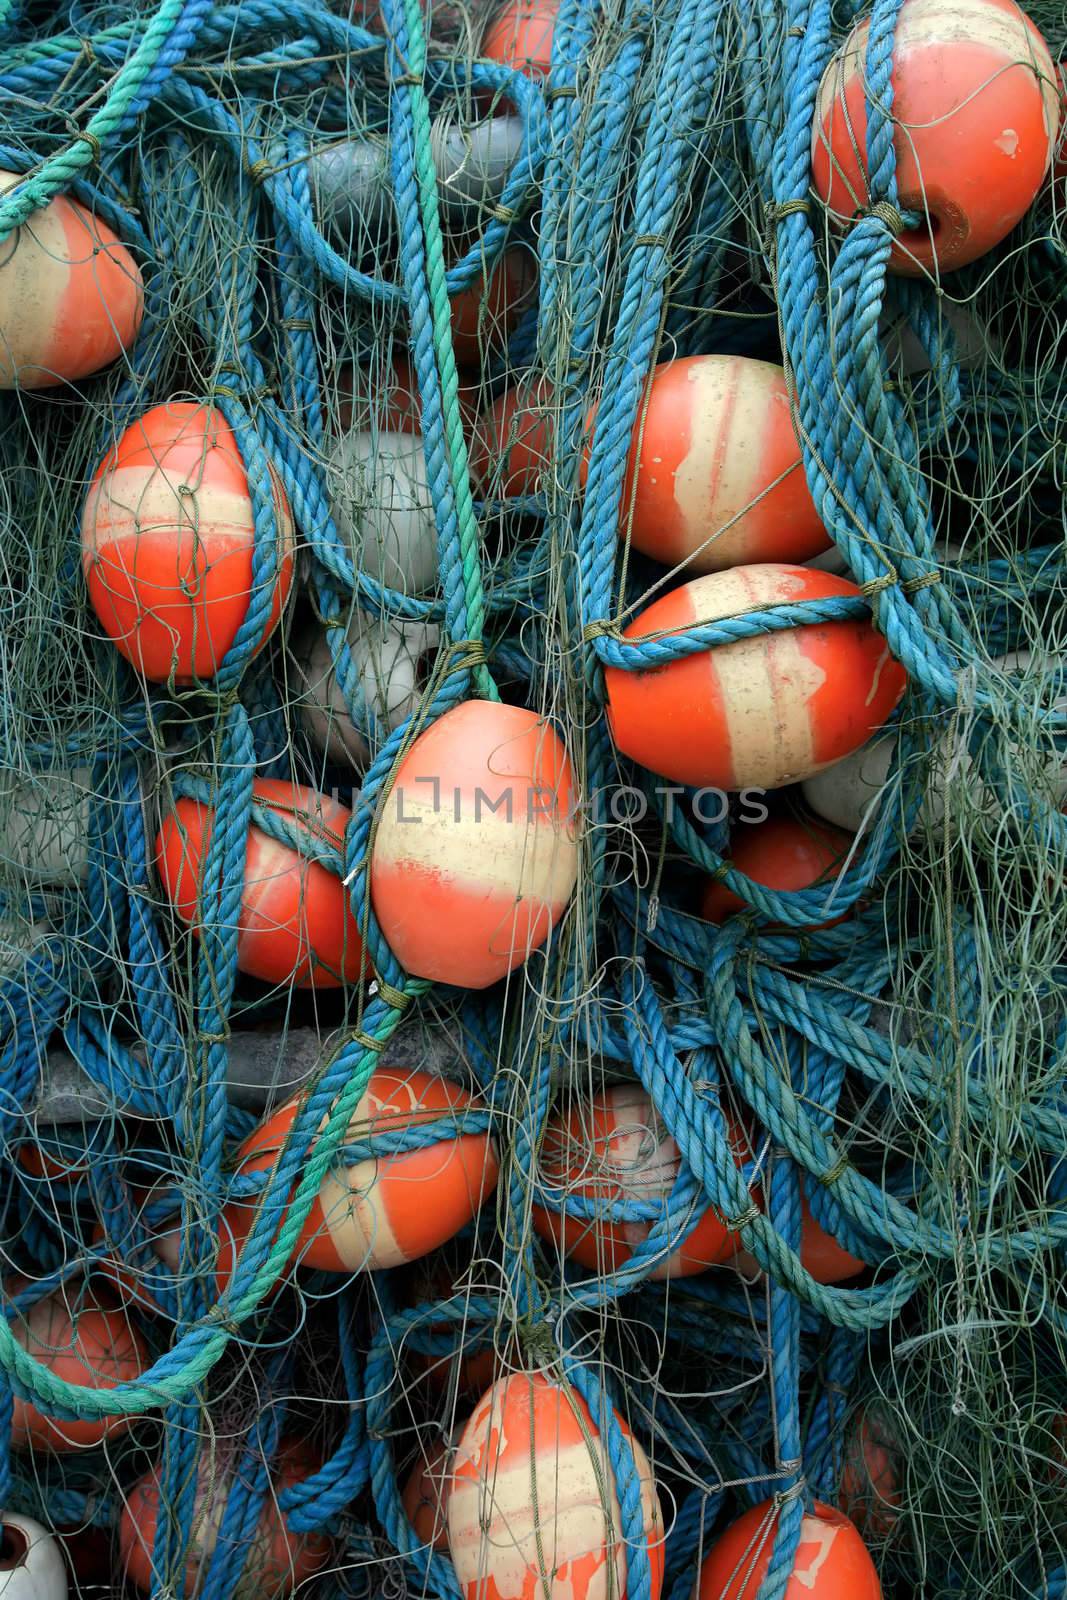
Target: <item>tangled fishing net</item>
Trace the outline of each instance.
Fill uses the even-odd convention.
[[[821,75],[856,18],[823,0],[560,0],[547,78],[482,54],[499,8],[314,0],[0,1],[2,117],[1,253],[65,194],[122,241],[143,279],[144,320],[120,358],[65,385],[11,387],[0,396],[0,1011],[4,1309],[0,1505],[64,1535],[75,1593],[374,1596],[471,1595],[440,1535],[452,1443],[494,1378],[536,1370],[579,1404],[630,1600],[686,1600],[718,1535],[748,1507],[773,1504],[761,1600],[785,1594],[811,1499],[849,1511],[893,1600],[1067,1595],[1067,929],[1065,521],[1067,245],[1063,180],[1048,181],[1008,236],[954,273],[888,271],[900,234],[889,73],[898,0],[875,0],[867,65],[871,191],[850,228],[836,229],[811,191],[811,129]],[[814,887],[778,892],[730,864],[749,823],[736,793],[716,812],[627,759],[608,730],[604,671],[647,669],[813,621],[870,617],[907,675],[842,865]],[[574,776],[577,880],[552,930],[510,974],[469,990],[405,972],[371,905],[370,862],[394,775],[416,737],[469,700],[531,710],[563,740]],[[763,604],[646,645],[622,645],[623,628],[686,577],[634,548],[627,458],[656,365],[708,353],[782,364],[813,505],[860,593],[831,601]],[[126,429],[157,407],[205,407],[243,465],[254,526],[253,605],[206,670],[147,676],[117,648],[88,594],[81,522],[93,479]],[[321,1186],[412,1151],[426,1156],[420,1226],[435,1222],[434,1163],[452,1140],[481,1151],[491,1179],[435,1250],[381,1248],[369,1271],[300,1254]],[[348,947],[257,967],[237,926],[251,840],[299,856],[308,891],[348,906]],[[453,1084],[432,1119],[352,1120],[381,1061]],[[156,836],[177,813],[212,818],[184,910]],[[666,1273],[711,1208],[733,1242],[707,1271]],[[641,1147],[628,1179],[611,1166],[593,1097]],[[1067,45],[1063,5],[1030,5],[1054,61]],[[297,1097],[266,1158],[246,1159],[269,1110]],[[416,571],[367,528],[420,529]],[[709,879],[740,899],[724,921],[700,914]],[[427,900],[417,936],[462,943]],[[774,793],[776,815],[809,816],[797,785]],[[490,155],[467,135],[495,116],[504,130]],[[530,406],[501,425],[500,398],[520,387]],[[660,1507],[648,1538],[645,1460]],[[292,784],[326,799],[295,815]]]

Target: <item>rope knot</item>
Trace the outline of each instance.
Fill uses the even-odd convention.
[[[870,206],[865,213],[860,214],[881,221],[894,238],[898,237],[905,229],[905,220],[898,206],[887,200],[879,200]]]

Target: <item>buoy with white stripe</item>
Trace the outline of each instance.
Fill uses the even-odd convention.
[[[422,435],[415,432],[351,432],[338,439],[326,462],[326,482],[337,530],[348,543],[355,567],[386,587],[407,594],[419,594],[435,586],[437,579],[437,534],[432,492],[428,479]]]
[[[143,285],[139,267],[113,231],[83,205],[65,195],[57,195],[43,208],[30,216],[0,247],[0,389],[43,389],[83,379],[105,368],[134,343],[140,328],[143,311]],[[0,196],[24,181],[22,176],[0,169]]]
[[[445,1554],[448,1550],[447,1508],[452,1484],[451,1468],[456,1439],[461,1435],[462,1425],[454,1431],[454,1437],[444,1440],[434,1449],[420,1455],[413,1466],[401,1496],[401,1503],[418,1539],[423,1546]]]
[[[623,1203],[666,1201],[681,1170],[681,1155],[648,1094],[638,1084],[617,1084],[554,1114],[548,1121],[542,1149],[542,1176],[547,1189],[563,1191],[564,1205],[569,1194],[605,1207]],[[534,1206],[533,1223],[540,1236],[562,1246],[565,1255],[599,1274],[615,1272],[630,1260],[635,1247],[646,1239],[653,1224],[646,1220],[614,1220],[604,1215],[565,1215],[546,1207]],[[729,1259],[740,1245],[722,1217],[702,1196],[696,1203],[700,1219],[679,1248],[659,1261],[648,1274],[651,1280],[690,1276]],[[744,1156],[744,1137],[732,1129],[732,1142],[739,1160]]]
[[[66,1600],[68,1593],[67,1567],[58,1540],[37,1521],[8,1509],[0,1514],[0,1600]]]
[[[483,701],[468,701],[446,713],[417,739],[399,765],[393,785],[382,801],[369,872],[373,910],[396,958],[411,975],[471,989],[483,989],[509,974],[545,942],[571,897],[577,874],[576,796],[572,767],[564,745],[546,721],[530,710]]]
[[[415,711],[433,668],[441,633],[435,624],[406,621],[365,612],[354,608],[346,635],[353,662],[366,701],[385,729],[395,729]],[[315,624],[292,648],[296,694],[292,702],[312,740],[337,763],[350,762],[362,769],[370,758],[367,742],[351,718],[337,675],[328,631]]]
[[[878,735],[847,757],[803,782],[803,796],[813,811],[830,822],[855,833],[876,823],[897,745],[898,734],[890,732]],[[973,764],[955,726],[951,724],[936,742],[931,763],[925,771],[924,791],[918,815],[928,826],[936,826],[944,819],[946,781],[950,771],[972,772]],[[1042,766],[1053,799],[1061,806],[1067,803],[1067,761],[1051,755]],[[993,665],[1010,676],[1023,676],[1039,658],[1032,651],[1012,651],[994,661]],[[999,815],[1003,808],[984,784],[974,783],[976,789]]]
[[[346,1273],[392,1267],[417,1259],[444,1244],[470,1220],[495,1187],[500,1163],[489,1131],[458,1132],[444,1126],[439,1139],[396,1154],[371,1155],[351,1166],[337,1161],[321,1185],[294,1249],[295,1264],[324,1271]],[[377,1069],[350,1121],[345,1142],[356,1144],[411,1128],[418,1130],[481,1108],[480,1103],[451,1081],[419,1070]],[[294,1100],[273,1114],[243,1142],[238,1153],[239,1170],[246,1174],[273,1168],[301,1104]],[[255,1199],[227,1206],[221,1232],[220,1271],[227,1273],[255,1218]]]
[[[882,1590],[872,1559],[857,1529],[843,1513],[818,1501],[803,1515],[799,1543],[791,1574],[784,1589],[784,1600],[882,1600]],[[698,1585],[698,1600],[756,1600],[770,1564],[779,1513],[774,1500],[767,1500],[744,1513],[719,1536],[701,1567]]]
[[[464,1429],[454,1457],[447,1515],[450,1552],[464,1600],[479,1600],[483,1595],[541,1597],[545,1600],[609,1600],[627,1595],[628,1552],[620,1536],[620,1511],[610,1456],[584,1399],[542,1372],[521,1372],[498,1381],[480,1401]],[[651,1572],[651,1600],[658,1600],[663,1578],[665,1529],[650,1465],[641,1447],[617,1412],[617,1423],[633,1451],[641,1488],[641,1504]]]
[[[800,891],[822,883],[829,889],[829,881],[841,871],[853,843],[853,835],[804,817],[783,815],[769,817],[763,822],[736,826],[731,835],[728,864],[762,886],[781,892]],[[719,924],[735,913],[748,909],[747,902],[718,879],[711,879],[702,895],[700,915],[707,921]],[[841,918],[834,918],[818,925],[827,927]]]
[[[609,723],[618,749],[652,772],[687,785],[731,791],[749,788],[771,789],[802,780],[857,748],[884,722],[903,694],[906,676],[869,620],[863,618],[815,624],[754,636],[679,659],[654,671],[628,672],[611,666],[605,670]],[[841,577],[796,566],[763,563],[700,577],[662,596],[625,629],[624,639],[640,641],[775,605],[859,594],[857,587]]]
[[[483,58],[511,67],[536,81],[546,78],[550,69],[553,38],[559,12],[559,0],[504,0],[494,17],[482,41],[480,53]]]
[[[826,549],[830,542],[808,489],[782,367],[743,356],[703,355],[665,362],[654,369],[637,423],[621,500],[620,534],[628,533],[634,547],[668,567],[685,565],[687,575],[720,571],[750,562],[802,562]]]
[[[905,0],[896,22],[891,80],[898,209],[921,213],[918,225],[899,234],[889,264],[901,274],[947,273],[979,258],[1004,239],[1031,206],[1050,168],[1060,116],[1058,82],[1045,40],[1013,0]],[[811,154],[814,187],[832,215],[845,222],[869,206],[866,141],[868,84],[866,61],[870,23],[858,22],[824,73],[814,119]]]
[[[180,402],[155,407],[127,429],[98,469],[86,500],[82,520],[82,559],[90,600],[103,628],[123,655],[150,681],[185,684],[214,677],[254,600],[268,602],[257,649],[267,641],[278,622],[292,586],[295,536],[286,496],[272,472],[276,559],[274,577],[257,579],[253,570],[254,532],[253,509],[245,467],[235,435],[221,413],[208,405]]]
[[[19,1345],[35,1360],[59,1378],[88,1389],[108,1389],[137,1380],[150,1362],[141,1334],[131,1324],[125,1311],[108,1296],[78,1280],[69,1282],[36,1301],[32,1307],[10,1319],[11,1333]],[[11,1445],[17,1450],[36,1449],[64,1453],[95,1447],[107,1438],[126,1431],[136,1418],[124,1415],[62,1419],[47,1416],[31,1401],[15,1395]],[[25,1280],[8,1278],[3,1286],[10,1297],[27,1287]]]
[[[283,1440],[273,1466],[271,1482],[250,1541],[244,1529],[233,1542],[234,1566],[243,1560],[239,1577],[225,1590],[230,1600],[279,1600],[296,1592],[328,1564],[334,1551],[331,1539],[321,1532],[296,1532],[278,1506],[278,1495],[317,1472],[322,1462],[300,1440]],[[197,1596],[218,1542],[228,1496],[235,1487],[236,1476],[251,1471],[248,1462],[237,1467],[218,1460],[228,1450],[225,1442],[202,1452],[195,1495],[191,1540],[186,1557],[183,1590],[184,1600]],[[160,1467],[151,1468],[125,1492],[118,1533],[122,1574],[144,1593],[152,1589],[155,1575],[152,1554],[161,1500]],[[162,1574],[173,1583],[171,1573]]]
[[[237,915],[237,961],[239,970],[268,983],[323,989],[360,981],[366,965],[360,929],[341,878],[322,864],[273,839],[253,824],[249,829],[243,893]],[[156,863],[163,888],[180,919],[197,932],[201,880],[214,826],[214,809],[196,800],[182,796],[163,822],[156,840]],[[313,789],[272,779],[257,779],[252,787],[255,804],[274,813],[312,845],[322,840],[341,848],[351,814],[344,806]]]

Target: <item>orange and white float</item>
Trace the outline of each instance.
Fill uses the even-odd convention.
[[[367,967],[358,923],[341,879],[322,865],[277,842],[253,825],[249,830],[244,889],[238,913],[237,963],[240,970],[265,982],[307,988],[334,988],[359,981]],[[215,811],[198,801],[182,797],[164,819],[156,841],[156,863],[162,886],[179,917],[195,931],[204,911],[199,902],[202,871],[211,842]],[[351,815],[345,807],[312,789],[272,779],[256,779],[252,792],[257,805],[273,812],[311,843],[325,839],[340,847]]]
[[[547,77],[550,69],[553,38],[559,12],[559,0],[505,0],[494,17],[483,39],[480,53],[483,58],[511,67],[536,80]]]
[[[128,428],[98,469],[86,500],[82,520],[82,561],[90,599],[103,628],[122,654],[150,681],[185,684],[213,677],[235,638],[253,599],[254,518],[246,470],[235,435],[220,412],[206,405],[185,402],[157,406]],[[292,585],[295,539],[288,503],[273,475],[276,559],[269,610],[257,648],[261,648],[277,625]]]
[[[859,1533],[845,1515],[819,1502],[803,1516],[800,1539],[792,1571],[784,1591],[784,1600],[882,1600],[882,1590],[874,1565]],[[698,1585],[698,1600],[756,1600],[770,1563],[779,1514],[773,1501],[769,1500],[748,1510],[721,1534],[701,1567]]]
[[[279,1494],[313,1474],[321,1464],[304,1444],[290,1440],[280,1446],[269,1489],[239,1578],[227,1592],[235,1600],[261,1600],[268,1595],[278,1600],[295,1592],[328,1564],[332,1553],[332,1543],[324,1533],[294,1533],[276,1503]],[[152,1468],[127,1491],[118,1531],[122,1573],[145,1594],[153,1587],[152,1550],[159,1516],[161,1488],[157,1469]],[[233,1470],[220,1467],[208,1449],[201,1460],[192,1525],[194,1531],[186,1561],[182,1600],[192,1600],[215,1550],[228,1495],[234,1483]],[[245,1553],[244,1537],[234,1549]]]
[[[42,1525],[29,1517],[7,1510],[0,1513],[0,1600],[67,1600],[68,1590],[67,1569],[60,1542]]]
[[[681,1155],[648,1094],[637,1084],[618,1084],[551,1116],[547,1125],[541,1155],[543,1177],[547,1186],[601,1204],[666,1201],[681,1169]],[[601,1274],[616,1271],[630,1261],[634,1248],[647,1238],[653,1223],[644,1220],[614,1221],[605,1216],[563,1215],[546,1207],[534,1206],[533,1223],[540,1236],[561,1245],[566,1256]],[[648,1276],[655,1280],[694,1275],[733,1256],[740,1242],[714,1208],[700,1199],[701,1218],[677,1250],[657,1263]],[[743,1160],[744,1138],[733,1129],[734,1152]]]
[[[326,462],[326,484],[332,511],[339,533],[346,540],[356,568],[386,587],[407,594],[418,594],[434,587],[437,581],[437,529],[422,436],[418,432],[352,431],[337,439]]]
[[[731,836],[729,864],[756,883],[779,892],[799,891],[827,881],[841,872],[854,841],[853,836],[810,819],[784,815],[768,817],[765,821],[735,828]],[[748,909],[745,901],[718,879],[710,880],[701,899],[701,917],[718,924],[734,913]]]
[[[899,209],[923,213],[918,226],[901,234],[891,253],[891,268],[906,275],[951,271],[985,254],[1006,236],[1031,206],[1050,168],[1059,121],[1059,85],[1048,48],[1036,28],[1012,0],[905,0],[896,23],[891,84]],[[868,19],[857,24],[823,76],[814,120],[811,157],[814,186],[833,216],[846,221],[869,206],[866,160]]]
[[[150,1364],[144,1342],[122,1308],[106,1295],[92,1290],[79,1281],[58,1288],[9,1321],[13,1337],[31,1357],[60,1379],[87,1389],[108,1389],[137,1380]],[[107,1438],[126,1431],[136,1418],[121,1415],[63,1420],[47,1416],[31,1402],[15,1395],[11,1445],[16,1449],[41,1449],[62,1453],[92,1448]],[[27,1287],[22,1279],[7,1279],[4,1287],[9,1296]]]
[[[830,542],[808,489],[782,367],[743,356],[703,355],[666,362],[654,368],[637,424],[621,499],[620,530],[639,551],[670,567],[685,565],[688,575],[720,571],[746,563],[802,562],[826,549]]]
[[[401,1153],[368,1157],[351,1166],[337,1162],[323,1181],[295,1245],[294,1258],[299,1265],[343,1274],[399,1266],[438,1248],[469,1222],[496,1185],[499,1167],[497,1152],[489,1131],[457,1133],[447,1128],[438,1141]],[[378,1068],[350,1121],[346,1142],[359,1143],[411,1127],[420,1128],[480,1107],[480,1103],[452,1082],[422,1071]],[[273,1168],[300,1106],[294,1100],[272,1115],[243,1142],[238,1153],[238,1170],[246,1174]],[[220,1273],[229,1274],[234,1251],[239,1251],[254,1222],[257,1201],[228,1204],[224,1214],[219,1260]]]
[[[85,378],[110,365],[136,339],[143,315],[143,286],[139,266],[112,230],[79,202],[59,194],[22,224],[0,249],[0,389],[42,389]],[[0,169],[0,196],[21,183],[22,176]]]
[[[522,1372],[502,1379],[482,1398],[465,1427],[455,1453],[447,1514],[450,1553],[465,1600],[507,1595],[513,1600],[605,1600],[627,1594],[628,1551],[620,1536],[620,1513],[613,1470],[593,1417],[580,1395],[540,1372]],[[650,1465],[620,1416],[616,1420],[632,1448],[641,1486],[641,1504],[652,1577],[651,1600],[658,1600],[663,1578],[665,1529]]]
[[[404,621],[367,612],[354,608],[345,635],[366,703],[385,729],[395,729],[415,711],[423,694],[436,657],[441,632],[435,624]],[[370,753],[365,739],[352,720],[337,676],[328,630],[314,624],[292,648],[296,694],[292,699],[305,728],[317,746],[338,763],[350,762],[360,768],[366,765]]]
[[[800,781],[857,749],[886,719],[903,694],[906,676],[869,620],[857,619],[813,624],[752,637],[688,656],[657,669],[631,673],[615,667],[605,669],[609,724],[618,749],[653,772],[684,784],[730,791],[752,787],[770,789]],[[860,594],[855,585],[837,576],[790,565],[762,564],[700,577],[664,595],[627,626],[623,639],[638,642],[776,605]]]
[[[443,1553],[448,1551],[447,1505],[451,1489],[451,1465],[455,1444],[454,1439],[443,1441],[437,1448],[420,1457],[412,1468],[401,1497],[401,1504],[421,1545]]]
[[[468,701],[446,713],[417,739],[399,765],[393,785],[382,801],[369,871],[373,911],[398,962],[414,976],[474,989],[485,988],[510,973],[547,939],[570,899],[577,876],[576,799],[571,763],[561,740],[543,718],[529,710],[483,701]]]

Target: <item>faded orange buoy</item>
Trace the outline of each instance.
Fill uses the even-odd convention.
[[[800,447],[794,430],[784,370],[774,364],[741,356],[703,355],[666,362],[654,368],[637,424],[621,497],[620,536],[628,533],[633,547],[669,567],[684,565],[692,574],[720,571],[748,562],[803,562],[827,549],[831,541],[817,513],[805,477]]]
[[[896,23],[891,84],[899,210],[926,213],[916,228],[901,233],[889,259],[893,270],[908,275],[951,271],[985,254],[1007,235],[1032,204],[1050,166],[1059,119],[1059,86],[1049,51],[1040,33],[1012,0],[905,0]],[[866,56],[870,21],[858,23],[823,75],[813,127],[812,164],[814,186],[832,214],[847,220],[869,206],[866,161]]]
[[[901,1506],[899,1444],[883,1421],[868,1410],[860,1410],[855,1415],[845,1441],[845,1452],[839,1484],[839,1506],[861,1532],[867,1532],[879,1538],[886,1538],[898,1521]]]
[[[184,684],[212,678],[238,633],[253,598],[254,513],[246,471],[235,436],[221,413],[206,405],[177,403],[155,407],[125,431],[94,476],[82,516],[82,560],[90,599],[101,624],[122,654],[150,681]],[[258,650],[275,629],[292,586],[295,539],[288,503],[273,473],[277,566]]]
[[[785,1587],[784,1600],[882,1600],[882,1590],[873,1562],[856,1528],[843,1513],[816,1501],[813,1510],[803,1514],[800,1541],[791,1575]],[[697,1600],[755,1600],[770,1563],[779,1512],[770,1499],[744,1513],[721,1534],[701,1568]]]
[[[421,1456],[415,1463],[405,1485],[401,1498],[403,1509],[422,1545],[443,1553],[448,1551],[447,1505],[451,1489],[451,1464],[454,1448],[454,1440],[445,1440],[434,1450]]]
[[[729,864],[755,882],[776,891],[791,892],[826,883],[840,872],[855,836],[807,818],[777,815],[759,823],[736,827],[731,835]],[[748,909],[745,901],[717,879],[710,880],[701,900],[701,917],[718,924],[734,913]],[[818,926],[830,926],[843,919],[839,917]]]
[[[559,11],[559,0],[505,0],[492,21],[483,39],[480,53],[483,58],[511,67],[536,81],[547,77],[550,69],[553,38]]]
[[[613,667],[605,668],[609,724],[618,749],[651,771],[684,784],[722,789],[775,788],[804,779],[858,747],[884,722],[904,692],[905,674],[867,618],[814,624],[745,639],[677,660],[659,669],[632,673]],[[629,625],[623,638],[635,642],[778,604],[860,594],[856,586],[844,578],[803,567],[764,563],[700,577],[662,596]]]
[[[150,1363],[140,1334],[130,1323],[124,1310],[111,1300],[78,1282],[61,1286],[35,1303],[30,1309],[10,1320],[13,1337],[31,1357],[60,1379],[87,1389],[108,1389],[137,1380]],[[15,1449],[40,1448],[60,1453],[95,1447],[106,1438],[126,1431],[137,1418],[123,1415],[62,1420],[44,1415],[32,1402],[15,1395],[11,1443]],[[10,1296],[27,1287],[24,1279],[8,1279],[4,1286]]]
[[[143,286],[139,266],[112,230],[79,202],[60,194],[24,222],[0,247],[0,389],[41,389],[85,378],[110,364],[136,340],[143,314]],[[0,196],[24,180],[20,175],[0,169]]]
[[[527,249],[515,246],[506,250],[495,264],[469,288],[458,292],[451,297],[451,327],[455,359],[460,366],[476,366],[487,360],[492,353],[503,348],[525,311],[533,302],[537,281],[536,261]]]
[[[618,1084],[550,1117],[542,1149],[542,1168],[546,1184],[603,1205],[625,1202],[658,1202],[668,1198],[681,1168],[681,1154],[648,1095],[638,1084]],[[535,1205],[532,1220],[539,1235],[562,1245],[565,1254],[593,1272],[615,1272],[629,1261],[635,1247],[647,1237],[653,1224],[646,1220],[614,1221],[605,1216],[566,1215]],[[699,1200],[702,1216],[683,1244],[648,1273],[653,1280],[694,1275],[733,1256],[740,1242],[714,1208]],[[730,1139],[739,1158],[744,1159],[744,1137],[734,1128]]]
[[[400,764],[392,787],[383,801],[371,860],[370,883],[373,910],[397,960],[413,976],[481,990],[505,976],[543,944],[569,901],[577,876],[574,779],[567,751],[551,727],[533,711],[485,701],[468,701],[446,713],[416,740]]]
[[[359,981],[367,967],[358,923],[341,879],[322,865],[273,840],[253,825],[249,830],[244,889],[238,913],[237,961],[240,970],[265,982],[307,988],[334,988]],[[180,798],[160,829],[156,843],[156,862],[161,882],[179,917],[197,932],[201,872],[210,847],[215,812],[209,807],[189,798]],[[342,847],[350,812],[337,802],[307,787],[270,779],[256,779],[252,790],[257,805],[273,812],[312,842],[325,838]]]
[[[322,1182],[294,1249],[296,1264],[322,1270],[347,1273],[399,1266],[438,1248],[468,1223],[496,1185],[499,1168],[497,1153],[489,1132],[454,1133],[447,1129],[439,1141],[400,1153],[367,1158],[354,1165],[337,1164]],[[347,1143],[359,1143],[409,1127],[423,1128],[451,1115],[481,1108],[479,1102],[448,1080],[419,1070],[377,1069],[348,1126]],[[237,1155],[241,1173],[266,1172],[274,1166],[298,1111],[300,1102],[294,1100],[272,1115],[244,1141]],[[221,1231],[219,1271],[227,1277],[255,1218],[256,1201],[227,1205]]]
[[[464,1429],[454,1457],[448,1511],[449,1549],[465,1600],[508,1596],[512,1600],[605,1600],[627,1594],[627,1550],[620,1537],[620,1513],[613,1471],[595,1422],[583,1399],[541,1372],[523,1372],[502,1379],[482,1398]],[[652,1577],[651,1598],[658,1600],[663,1578],[664,1526],[651,1469],[643,1450],[616,1412],[619,1427],[632,1448],[640,1480],[642,1510]]]
[[[332,1553],[332,1543],[324,1533],[294,1533],[277,1504],[278,1494],[309,1477],[322,1463],[298,1441],[286,1441],[280,1447],[272,1479],[241,1573],[227,1593],[235,1600],[260,1600],[290,1595],[325,1567]],[[183,1586],[184,1600],[194,1597],[215,1550],[228,1495],[235,1485],[234,1468],[220,1470],[212,1451],[204,1451],[198,1475],[192,1537],[187,1554]],[[127,1491],[119,1526],[119,1546],[124,1574],[139,1589],[147,1593],[153,1586],[152,1551],[159,1514],[161,1488],[157,1468],[152,1468]],[[245,1537],[234,1540],[234,1556],[245,1552]]]

